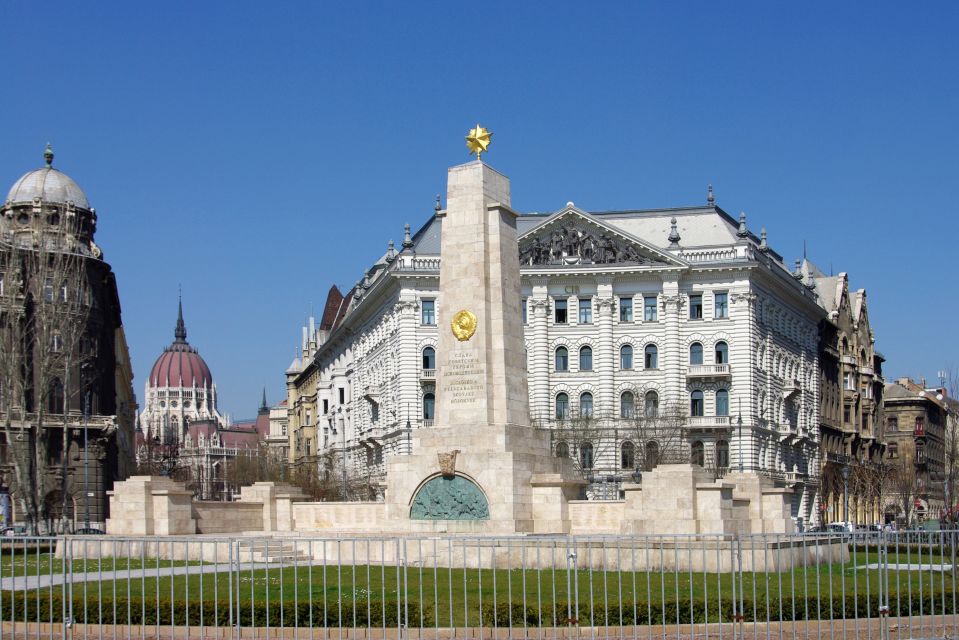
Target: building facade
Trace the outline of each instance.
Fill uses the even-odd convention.
[[[730,467],[766,476],[794,487],[793,517],[807,524],[816,514],[820,466],[819,326],[825,314],[816,297],[814,280],[800,269],[790,271],[762,234],[749,231],[744,214],[735,220],[715,204],[711,189],[705,206],[646,211],[586,212],[571,203],[553,214],[522,214],[518,219],[523,305],[516,311],[524,320],[531,417],[537,425],[551,430],[553,453],[573,458],[589,481],[589,497],[618,497],[620,485],[661,462],[692,461],[721,474]],[[314,464],[318,455],[332,455],[342,464],[344,477],[382,478],[385,458],[410,451],[411,430],[434,426],[437,329],[450,319],[438,317],[441,215],[435,215],[414,235],[407,225],[399,251],[392,243],[346,296],[332,288],[320,325],[304,327],[301,351],[287,371],[289,459],[294,464]]]
[[[133,376],[123,328],[115,275],[94,240],[99,216],[75,181],[53,167],[54,152],[47,145],[44,167],[28,172],[14,183],[0,209],[0,452],[0,464],[4,493],[9,493],[13,519],[51,528],[102,522],[108,516],[106,494],[115,481],[125,479],[133,470],[136,400],[131,384]],[[38,458],[44,462],[38,467],[32,462]]]
[[[945,504],[943,486],[946,468],[946,446],[949,406],[944,390],[929,388],[908,378],[900,378],[884,387],[885,436],[887,444],[886,463],[889,467],[889,492],[896,495],[888,501],[889,516],[903,522],[911,522],[918,518],[939,518]]]
[[[875,349],[875,337],[870,324],[865,290],[850,292],[848,274],[827,276],[809,262],[804,262],[803,270],[814,283],[826,316],[821,322],[819,351],[820,367],[820,440],[822,467],[821,521],[825,522],[846,521],[870,524],[882,522],[885,500],[880,490],[884,484],[878,480],[889,470],[881,468],[885,463],[884,421],[882,416],[884,384],[882,373],[883,356]]]

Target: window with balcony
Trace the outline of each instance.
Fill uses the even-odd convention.
[[[620,322],[633,322],[633,299],[630,297],[621,297],[619,300],[619,318]]]
[[[425,370],[436,370],[436,353],[434,347],[425,347],[422,353],[422,368]]]
[[[703,347],[701,343],[695,342],[690,345],[689,352],[689,365],[703,365]]]
[[[621,469],[628,470],[635,468],[635,447],[633,443],[629,441],[624,441],[621,446]]]
[[[568,371],[569,365],[569,356],[567,347],[561,347],[556,348],[555,355],[555,370],[558,372],[563,372]]]
[[[591,346],[582,346],[579,352],[579,369],[582,371],[591,371],[593,367],[593,356]]]
[[[554,302],[554,320],[556,324],[565,324],[568,322],[567,315],[567,300],[563,299],[556,299]]]
[[[716,391],[715,401],[716,399],[716,416],[729,416],[729,395],[728,391],[724,389],[721,389]]]
[[[720,341],[715,344],[715,364],[720,365],[724,365],[729,363],[728,343]]]
[[[581,324],[587,324],[592,323],[592,304],[591,299],[581,299],[578,300],[578,312],[579,310],[578,321]]]
[[[429,299],[425,299],[421,301],[421,321],[423,325],[436,325],[435,304],[435,300]]]
[[[728,318],[728,292],[716,292],[714,295],[714,317],[717,319],[724,319]]]
[[[690,396],[690,415],[694,417],[700,417],[704,416],[704,393],[700,390],[694,390]]]
[[[703,318],[703,302],[701,294],[691,294],[689,297],[689,319],[694,320],[698,320]]]
[[[644,296],[644,322],[656,322],[658,318],[657,307],[657,296]]]
[[[644,415],[648,418],[653,418],[658,416],[658,408],[659,404],[657,391],[649,391],[645,394],[644,401]]]
[[[423,420],[433,420],[435,416],[435,393],[430,392],[423,395]]]
[[[625,419],[632,419],[635,415],[635,397],[633,393],[628,390],[621,395],[620,402],[620,409],[621,417]]]
[[[631,370],[633,367],[633,348],[630,344],[621,345],[620,352],[620,368],[623,370]]]
[[[579,411],[580,417],[588,418],[593,416],[593,394],[586,392],[580,395]]]
[[[650,344],[645,347],[644,352],[645,359],[644,362],[646,369],[658,369],[658,350],[656,345]]]
[[[569,418],[569,396],[565,393],[561,393],[556,395],[555,404],[555,415],[556,419],[564,420]]]

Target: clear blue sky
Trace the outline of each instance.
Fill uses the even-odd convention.
[[[408,220],[416,228],[431,215],[434,195],[444,191],[447,167],[467,160],[463,136],[477,120],[496,133],[488,162],[512,178],[514,207],[524,211],[556,210],[569,200],[594,211],[702,204],[707,183],[714,183],[718,203],[733,215],[746,210],[752,228],[767,227],[771,244],[791,262],[807,241],[811,260],[850,273],[854,287],[865,287],[888,378],[906,374],[929,377],[948,364],[958,365],[955,242],[959,228],[959,3],[692,3],[549,3],[7,2],[0,11],[4,31],[3,98],[0,102],[0,179],[9,184],[42,161],[43,144],[53,142],[57,166],[79,182],[100,214],[98,241],[117,273],[139,398],[152,362],[173,337],[178,283],[182,283],[189,338],[213,369],[223,410],[239,417],[253,415],[264,385],[272,404],[284,395],[284,374],[312,303],[319,309],[331,282],[347,290]]]

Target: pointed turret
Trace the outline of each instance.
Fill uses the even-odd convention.
[[[183,317],[182,300],[182,295],[180,295],[178,303],[178,317],[175,332],[175,342],[180,343],[186,343],[187,334]]]

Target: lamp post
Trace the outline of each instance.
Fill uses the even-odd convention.
[[[840,470],[844,485],[844,523],[849,523],[848,492],[848,481],[850,473],[848,462],[843,464]]]
[[[89,476],[88,457],[88,433],[89,427],[88,423],[90,410],[90,402],[89,391],[85,393],[84,406],[84,427],[83,431],[84,435],[84,443],[83,448],[84,458],[83,462],[84,472],[84,520],[86,529],[90,529],[90,516],[89,501],[90,495],[88,483]]]

